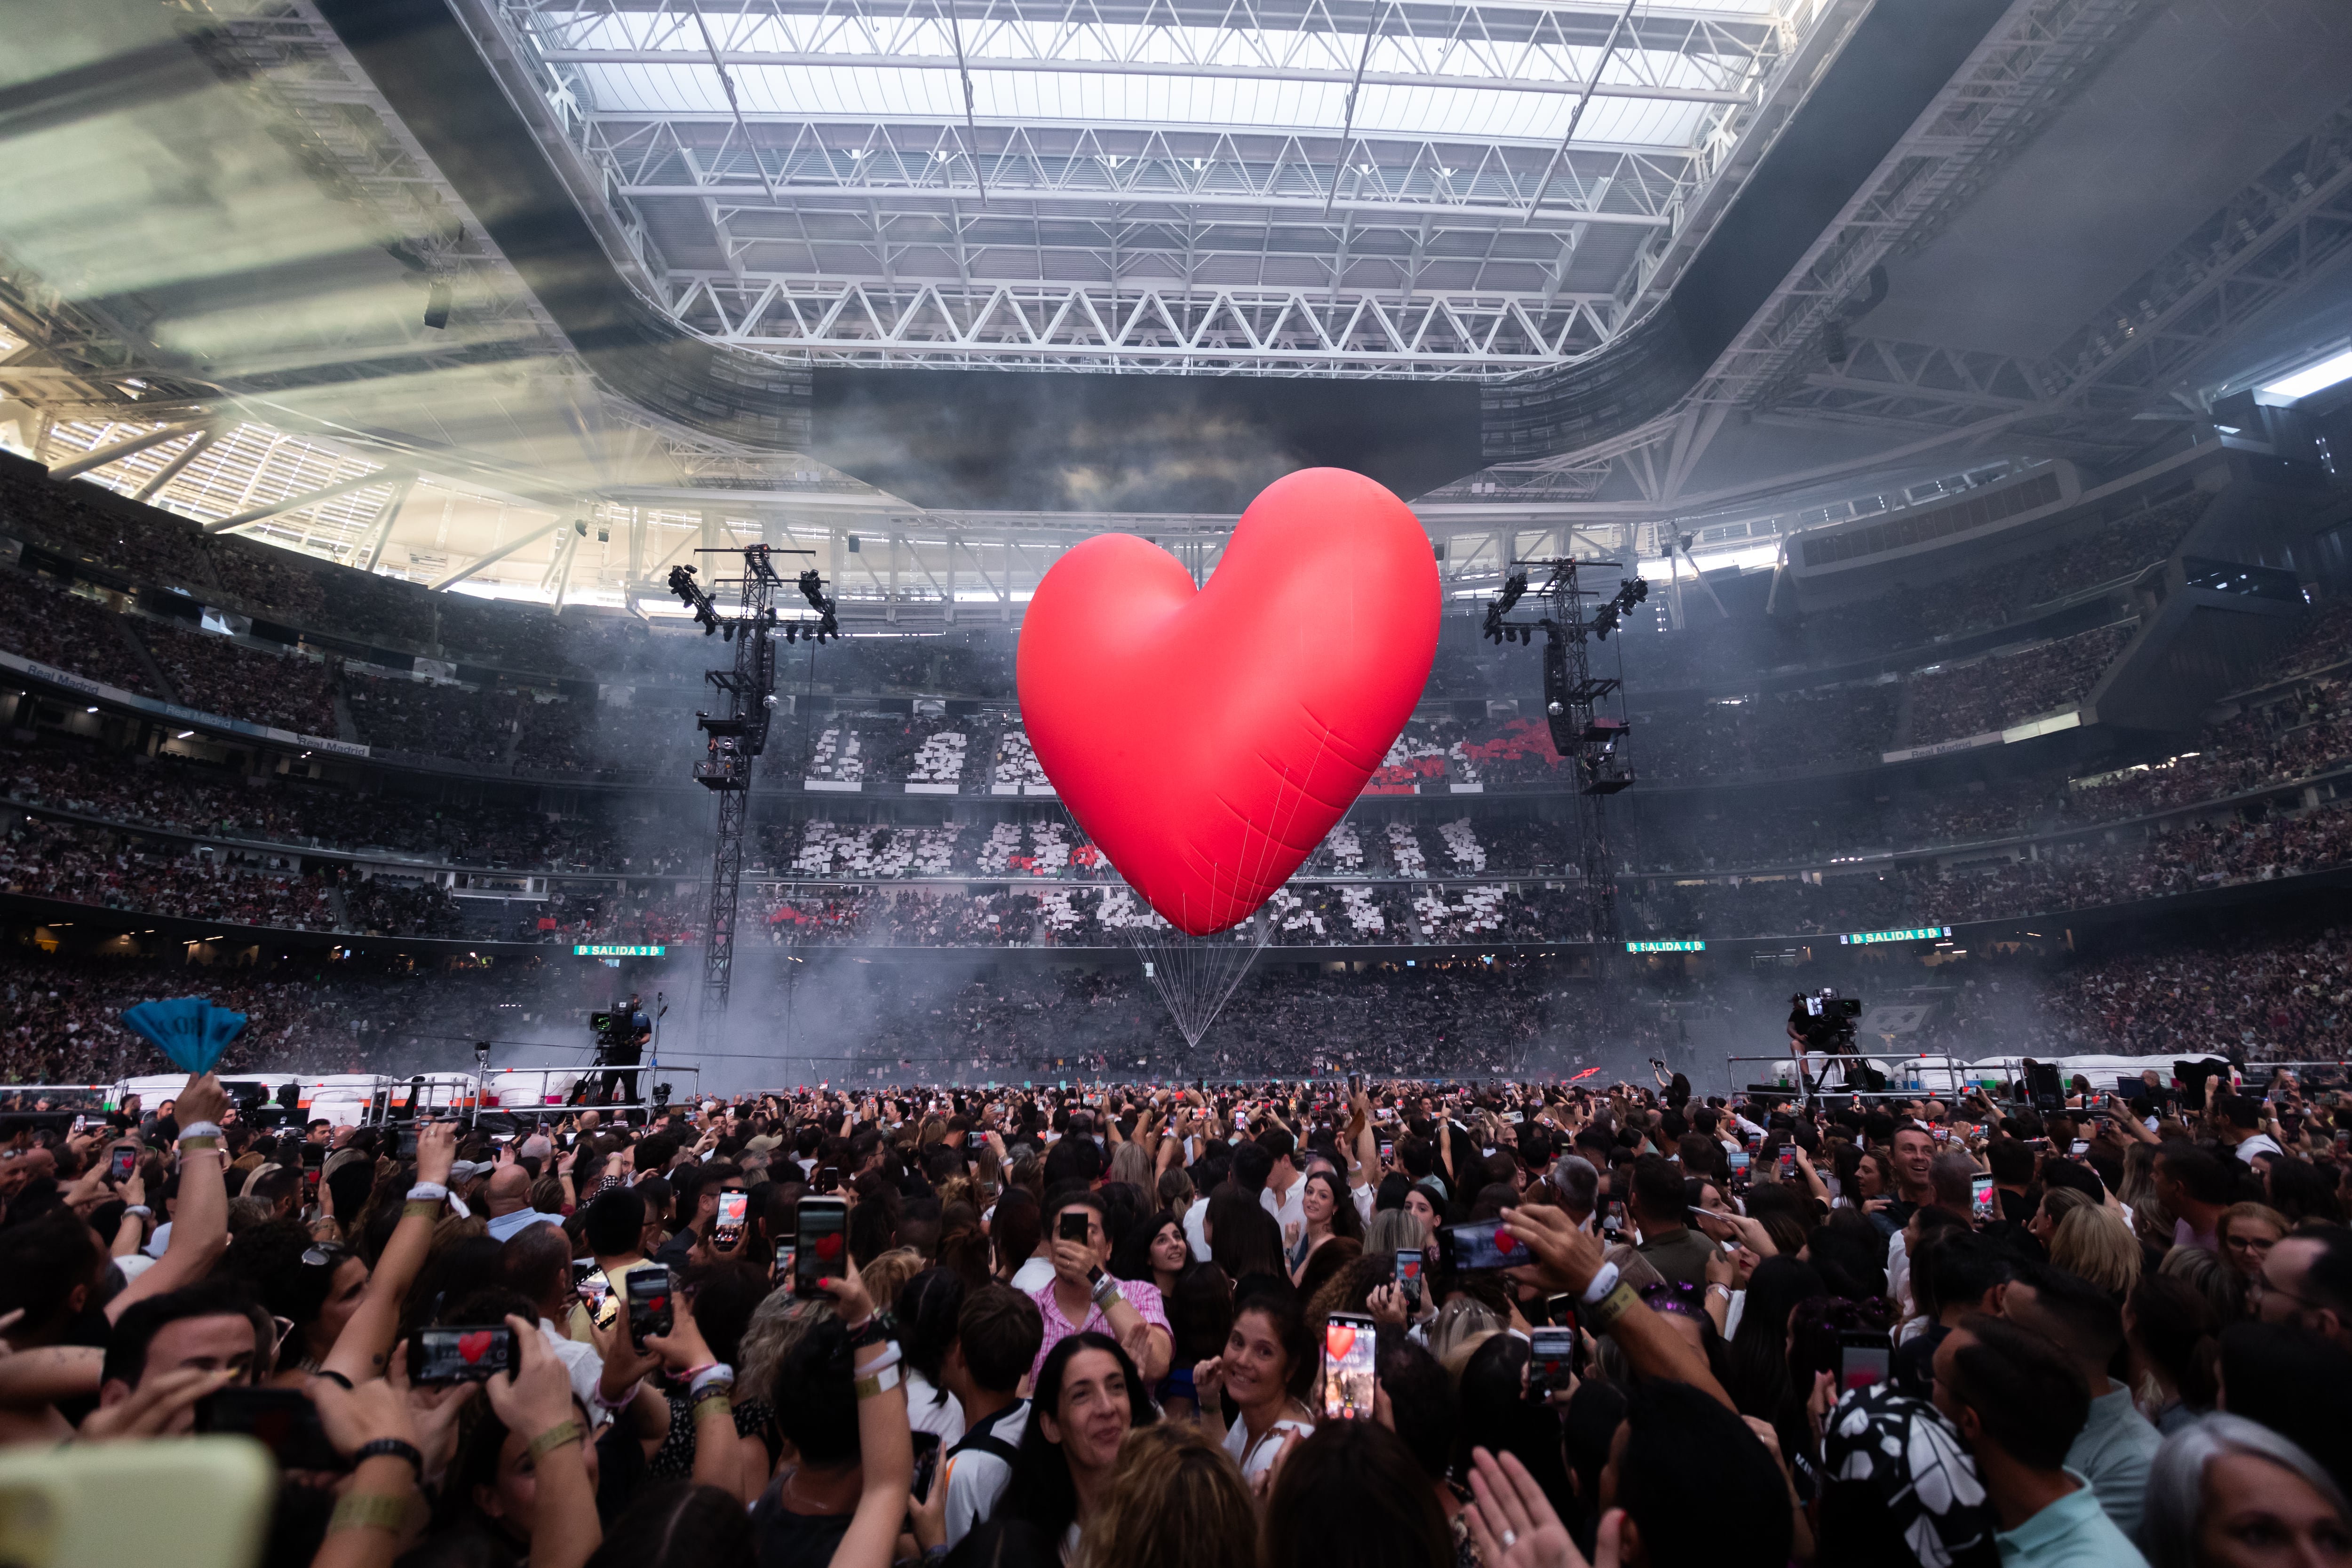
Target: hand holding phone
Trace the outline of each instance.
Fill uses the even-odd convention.
[[[1335,1313],[1328,1320],[1321,1353],[1323,1420],[1372,1419],[1376,1390],[1376,1326],[1370,1317]]]
[[[1400,1248],[1394,1254],[1394,1283],[1404,1299],[1408,1314],[1416,1313],[1420,1310],[1422,1294],[1422,1278],[1424,1263],[1424,1250],[1418,1248]]]
[[[730,1251],[740,1245],[743,1237],[748,1212],[748,1194],[741,1192],[722,1192],[719,1195],[709,1242],[712,1250]]]
[[[656,1265],[632,1269],[625,1278],[630,1336],[633,1347],[643,1354],[649,1337],[667,1336],[674,1327],[673,1284],[668,1268]]]
[[[1539,1327],[1530,1330],[1529,1397],[1540,1400],[1552,1392],[1564,1390],[1572,1375],[1578,1371],[1579,1331],[1572,1320],[1565,1326]]]
[[[845,1255],[846,1205],[839,1199],[803,1197],[798,1205],[793,1282],[793,1295],[799,1299],[823,1299],[826,1296],[816,1282],[843,1271]]]
[[[419,1385],[443,1385],[486,1381],[499,1373],[518,1371],[520,1366],[513,1330],[503,1324],[421,1328],[417,1330],[408,1373],[413,1384]]]

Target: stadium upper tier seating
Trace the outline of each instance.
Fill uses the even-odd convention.
[[[27,811],[11,837],[10,887],[19,894],[284,929],[492,939],[679,941],[699,926],[709,798],[685,784],[717,642],[679,630],[436,594],[236,538],[207,538],[180,519],[0,460],[0,529],[28,552],[0,574],[0,648],[128,693],[341,745],[373,761],[151,743],[137,752],[55,692],[21,705],[6,792]],[[2205,501],[2186,492],[2092,519],[2028,560],[1780,626],[1706,621],[1662,630],[1655,600],[1623,632],[1636,791],[1611,807],[1627,935],[1763,936],[2018,917],[2296,877],[2344,861],[2336,775],[2352,765],[2352,608],[2331,600],[2214,723],[2173,738],[2019,752],[2019,764],[1953,783],[1884,765],[1881,754],[1994,731],[2081,703],[2112,665],[2137,623],[2127,614],[2050,624],[2042,608],[2060,601],[2124,609],[2108,591],[2177,549]],[[851,640],[814,651],[825,688],[778,719],[758,772],[746,907],[779,943],[1114,946],[1140,914],[1053,795],[1008,696],[1012,637],[992,626],[926,639]],[[1535,653],[1461,638],[1444,642],[1427,703],[1374,772],[1362,806],[1267,910],[1268,941],[1298,947],[1573,942],[1588,934],[1567,778],[1532,700]],[[1980,636],[1948,655],[1935,639],[2015,627],[2017,637]]]

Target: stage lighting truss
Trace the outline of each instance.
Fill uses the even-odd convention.
[[[1609,596],[1583,585],[1579,574],[1616,568],[1617,563],[1554,558],[1516,564],[1485,616],[1483,633],[1497,645],[1529,644],[1538,631],[1544,633],[1543,672],[1547,725],[1557,753],[1570,763],[1576,788],[1580,863],[1592,931],[1597,941],[1612,941],[1616,931],[1613,867],[1609,855],[1603,804],[1607,796],[1630,787],[1635,780],[1623,745],[1631,729],[1623,714],[1621,679],[1591,673],[1591,643],[1602,642],[1647,595],[1648,584],[1638,576],[1626,577]],[[1548,612],[1533,619],[1510,620],[1509,614],[1530,592],[1530,567],[1545,568],[1549,577],[1534,594]],[[1618,698],[1615,716],[1599,713],[1596,706],[1613,695]]]

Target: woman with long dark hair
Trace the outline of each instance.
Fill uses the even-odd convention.
[[[1222,1438],[1251,1483],[1268,1471],[1286,1445],[1313,1431],[1315,1420],[1303,1397],[1318,1363],[1296,1291],[1273,1285],[1243,1293],[1223,1352],[1195,1367],[1194,1379],[1204,1425]]]
[[[1017,1521],[1034,1529],[1042,1539],[1059,1542],[1066,1561],[1075,1550],[1084,1523],[1103,1493],[1128,1431],[1158,1420],[1133,1362],[1115,1341],[1103,1334],[1081,1331],[1064,1338],[1046,1356],[1037,1374],[1032,1409],[1006,1489],[992,1518],[995,1521]]]
[[[1362,1241],[1363,1227],[1360,1215],[1343,1183],[1330,1172],[1318,1167],[1303,1179],[1301,1200],[1305,1224],[1303,1233],[1289,1255],[1293,1282],[1297,1284],[1305,1271],[1307,1260],[1319,1247],[1337,1237]]]

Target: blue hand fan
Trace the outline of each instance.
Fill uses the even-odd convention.
[[[161,1050],[173,1063],[193,1075],[210,1071],[247,1024],[247,1016],[214,1006],[202,998],[186,997],[139,1004],[121,1014],[123,1023]]]

